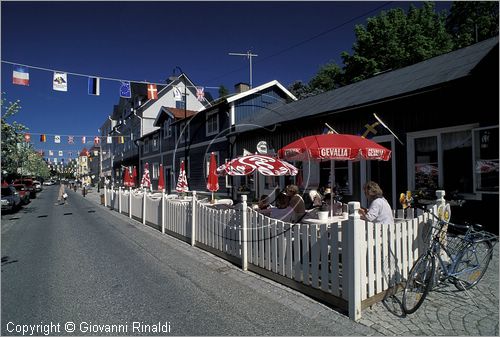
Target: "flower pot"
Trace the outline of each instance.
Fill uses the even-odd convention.
[[[327,220],[329,215],[329,211],[319,211],[317,213],[318,215],[318,219],[321,220]]]

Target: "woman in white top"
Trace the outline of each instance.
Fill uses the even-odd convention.
[[[277,198],[276,201],[276,207],[272,207],[270,213],[270,217],[273,218],[281,220],[286,222],[290,222],[293,221],[294,211],[294,210],[289,204],[290,201],[288,196],[284,194],[280,193]]]
[[[383,192],[379,185],[372,181],[368,181],[364,187],[364,191],[369,203],[369,209],[360,208],[359,212],[361,219],[369,221],[374,223],[389,224],[394,224],[394,218],[392,213],[392,209],[387,201],[383,196]]]

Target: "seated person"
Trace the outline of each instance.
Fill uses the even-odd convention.
[[[276,202],[276,207],[272,207],[270,210],[270,217],[281,220],[287,222],[291,222],[294,216],[294,212],[292,207],[289,204],[289,198],[286,194],[280,193],[276,199],[275,204]]]
[[[376,182],[370,181],[365,184],[364,189],[365,194],[368,200],[369,205],[369,209],[362,208],[358,211],[361,219],[369,221],[374,223],[389,224],[394,224],[394,218],[392,214],[392,210],[387,200],[383,196],[383,192],[379,185]]]
[[[304,201],[300,195],[298,186],[294,185],[289,185],[286,189],[286,195],[289,196],[290,200],[290,205],[293,209],[294,210],[294,214],[293,221],[298,221],[303,217],[306,212],[305,209],[305,205]]]
[[[309,195],[312,201],[312,207],[318,207],[322,205],[322,197],[320,193],[316,190],[310,190],[309,193]]]
[[[254,210],[267,216],[270,216],[271,212],[271,206],[269,200],[269,196],[265,194],[263,194],[259,199],[258,203],[255,207],[254,205]]]

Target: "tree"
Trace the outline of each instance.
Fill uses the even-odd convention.
[[[329,63],[320,67],[318,73],[310,80],[309,85],[311,91],[323,92],[335,89],[342,85],[343,79],[343,73],[340,67],[335,63]]]
[[[446,21],[446,29],[453,36],[454,49],[462,48],[489,38],[498,35],[499,31],[499,13],[498,2],[482,1],[457,1],[452,3],[449,16]]]
[[[218,92],[219,96],[219,100],[221,98],[225,98],[229,95],[229,91],[225,86],[221,84],[219,87]]]
[[[353,46],[353,54],[351,55],[344,51],[342,55],[345,84],[356,82],[372,76],[378,72],[399,68],[416,63],[452,50],[452,40],[445,28],[446,12],[436,14],[434,8],[434,3],[426,2],[419,9],[411,4],[407,13],[400,8],[395,8],[386,12],[382,11],[380,15],[368,19],[366,26],[360,25],[355,26],[356,41]]]

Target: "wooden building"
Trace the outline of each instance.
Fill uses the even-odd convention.
[[[498,143],[499,97],[498,36],[465,48],[441,55],[413,65],[383,73],[368,79],[286,105],[275,107],[271,113],[258,113],[242,121],[228,137],[233,140],[236,154],[246,149],[254,149],[259,141],[265,141],[276,150],[304,136],[323,133],[326,122],[339,133],[354,134],[363,134],[368,127],[375,127],[368,134],[375,141],[392,150],[392,159],[387,162],[370,161],[348,162],[335,162],[335,175],[346,200],[358,200],[367,205],[361,188],[367,180],[377,181],[382,186],[385,196],[394,208],[400,208],[398,197],[400,193],[409,190],[420,193],[421,199],[432,198],[434,189],[444,189],[449,200],[466,200],[462,207],[452,206],[452,220],[483,223],[491,230],[498,232],[498,184],[499,150]],[[330,163],[296,162],[296,166],[303,168],[302,189],[315,188],[328,184]],[[295,180],[287,178],[261,180],[258,187],[260,193],[270,192],[277,186],[282,187]],[[402,141],[403,145],[383,127],[374,125],[375,121],[374,112]]]

